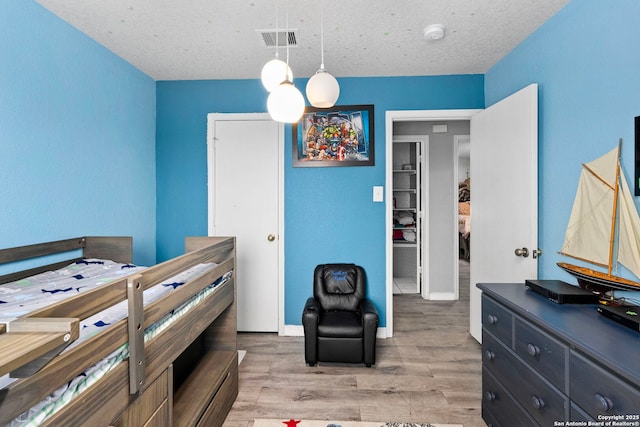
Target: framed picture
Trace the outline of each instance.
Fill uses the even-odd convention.
[[[349,106],[337,106],[323,109],[311,107],[307,107],[300,121],[292,125],[293,157],[293,167],[374,166],[374,110],[373,105],[351,105]]]

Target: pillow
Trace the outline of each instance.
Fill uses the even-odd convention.
[[[470,202],[460,202],[459,205],[458,213],[461,215],[470,215]]]

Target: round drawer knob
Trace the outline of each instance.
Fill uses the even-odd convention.
[[[527,352],[530,356],[535,357],[539,355],[540,354],[540,350],[539,347],[533,344],[529,343],[527,346]]]
[[[614,408],[613,402],[608,397],[600,395],[601,394],[595,394],[596,405],[599,410],[605,412],[610,410]]]
[[[488,323],[494,325],[492,324],[496,324],[498,322],[498,318],[494,315],[491,315],[491,314],[487,316]]]
[[[486,391],[485,394],[485,400],[490,402],[493,401],[497,400],[497,396],[494,392],[490,391]]]
[[[490,350],[486,350],[485,353],[485,355],[486,359],[490,361],[495,359],[495,353]]]
[[[531,402],[534,408],[538,410],[543,409],[545,405],[543,399],[540,398],[534,395],[534,396],[531,397]]]

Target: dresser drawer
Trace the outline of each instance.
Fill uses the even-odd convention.
[[[512,343],[513,319],[512,313],[487,296],[483,295],[482,298],[482,321],[483,327],[489,331],[510,347]]]
[[[482,394],[483,398],[482,409],[482,416],[485,422],[491,427],[512,426],[538,426],[531,417],[514,401],[512,397],[486,368],[482,369]]]
[[[556,389],[539,374],[519,361],[509,349],[485,332],[483,338],[483,366],[501,382],[505,389],[511,393],[525,410],[541,425],[553,425],[554,421],[565,419],[569,413],[569,403],[568,398]]]
[[[513,379],[513,365],[516,361],[514,360],[510,350],[502,343],[492,335],[488,333],[487,329],[483,327],[482,343],[482,361],[483,367],[489,371],[500,381],[504,383],[508,386]]]
[[[535,369],[543,375],[549,381],[563,391],[567,391],[565,369],[567,363],[569,350],[567,346],[546,334],[539,329],[527,323],[520,318],[516,318],[515,323],[515,351],[527,364]]]
[[[573,421],[595,421],[595,419],[587,414],[579,407],[573,402],[571,402],[570,414],[570,418],[569,419]]]
[[[640,390],[611,374],[595,363],[571,350],[570,355],[570,398],[591,417],[595,418],[599,415],[637,415],[640,407]],[[630,364],[633,357],[637,357],[637,355],[630,356]]]

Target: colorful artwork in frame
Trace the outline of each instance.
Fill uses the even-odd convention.
[[[293,167],[374,166],[374,112],[373,105],[351,105],[349,106],[337,106],[321,109],[307,106],[301,120],[292,126],[293,136]]]

